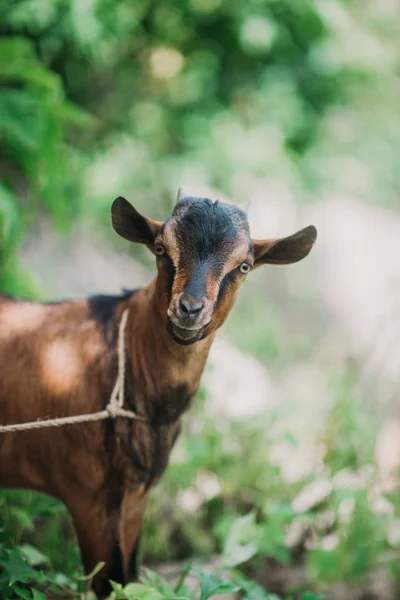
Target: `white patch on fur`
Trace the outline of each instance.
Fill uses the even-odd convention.
[[[15,335],[23,334],[27,332],[30,332],[40,327],[44,321],[46,309],[43,305],[23,302],[13,302],[0,305],[0,337],[3,338]]]
[[[69,341],[55,340],[44,348],[41,354],[41,373],[44,387],[50,391],[58,395],[62,395],[70,392],[77,387],[82,376],[83,365],[81,356],[76,346]]]

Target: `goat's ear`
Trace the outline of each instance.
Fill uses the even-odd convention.
[[[288,264],[300,261],[308,255],[316,240],[317,236],[317,231],[315,227],[311,225],[288,237],[268,240],[253,240],[254,252],[254,268],[266,263],[275,264]]]
[[[132,242],[147,244],[151,249],[154,241],[154,240],[163,223],[143,216],[123,197],[119,197],[113,201],[111,210],[112,224],[115,231],[122,237]]]

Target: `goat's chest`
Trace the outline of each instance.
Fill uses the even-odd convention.
[[[133,401],[132,405],[139,414],[145,415],[145,422],[137,421],[130,424],[130,433],[128,437],[124,436],[123,446],[125,457],[128,461],[131,477],[137,484],[149,487],[157,482],[163,473],[168,463],[170,454],[180,431],[180,419],[183,413],[189,406],[193,394],[189,394],[186,385],[177,387],[165,389],[159,395],[147,399],[143,402]]]

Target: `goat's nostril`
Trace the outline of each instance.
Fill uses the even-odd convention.
[[[190,310],[190,307],[188,303],[185,299],[181,298],[180,301],[180,307],[183,313],[188,314],[189,314]]]
[[[187,295],[183,295],[180,300],[180,307],[183,313],[187,316],[193,316],[200,312],[204,305],[203,301],[201,299]]]

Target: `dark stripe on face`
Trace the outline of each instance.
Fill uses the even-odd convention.
[[[167,279],[167,286],[168,300],[171,301],[173,283],[175,278],[176,270],[170,257],[169,256],[165,256],[162,260],[163,260],[163,268],[165,272]]]
[[[159,276],[162,281],[166,291],[168,302],[171,300],[172,294],[172,289],[174,282],[176,271],[173,263],[171,259],[167,254],[163,256],[158,258],[159,264]]]
[[[223,300],[226,293],[230,285],[230,284],[234,282],[238,275],[236,269],[226,274],[221,283],[219,291],[216,305],[219,306]]]
[[[190,277],[188,280],[184,289],[184,292],[194,297],[198,298],[202,298],[206,296],[206,289],[207,277],[210,267],[208,262],[204,261],[197,261],[193,266],[191,270]]]

